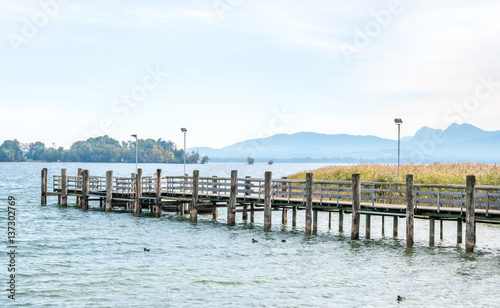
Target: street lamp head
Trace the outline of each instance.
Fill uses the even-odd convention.
[[[402,119],[400,118],[395,118],[395,124],[399,125],[403,123]]]
[[[187,133],[187,129],[185,128],[181,128],[181,131],[185,133],[186,131]]]
[[[132,134],[131,136],[137,139],[137,135],[136,134]]]

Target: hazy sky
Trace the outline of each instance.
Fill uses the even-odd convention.
[[[181,126],[188,128],[188,147],[201,146],[221,147],[250,138],[265,137],[271,134],[307,131],[332,134],[343,133],[397,138],[397,129],[393,121],[395,117],[403,118],[402,136],[411,135],[420,127],[444,128],[455,122],[467,122],[486,130],[498,130],[500,110],[500,39],[500,1],[375,1],[289,0],[79,1],[58,0],[12,1],[0,0],[0,141],[16,138],[21,142],[42,141],[49,145],[69,147],[73,141],[85,139],[90,136],[107,134],[119,140],[131,140],[130,134],[137,133],[140,138],[162,138],[182,144]]]

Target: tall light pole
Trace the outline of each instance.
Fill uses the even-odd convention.
[[[138,165],[137,167],[138,161],[138,144],[137,135],[135,134],[130,135],[135,138],[136,148],[136,172],[138,169]]]
[[[186,173],[186,137],[187,129],[185,128],[181,128],[181,130],[184,134],[184,171],[183,175],[187,174]]]
[[[401,118],[395,118],[395,123],[398,127],[398,176],[397,174],[398,180],[398,184],[400,181],[400,126],[403,122]]]

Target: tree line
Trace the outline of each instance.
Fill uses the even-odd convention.
[[[5,140],[0,147],[0,162],[7,162],[37,161],[56,162],[123,162],[132,163],[136,161],[136,145],[135,141],[120,142],[106,135],[85,140],[74,142],[69,149],[49,147],[47,148],[44,143],[39,141],[30,143],[21,143],[16,140]],[[137,143],[138,151],[138,161],[142,163],[184,163],[184,150],[179,148],[171,141],[160,140],[150,139],[138,139]],[[200,157],[198,152],[193,151],[186,154],[186,163],[192,164],[200,161]],[[202,164],[208,162],[209,158],[205,155],[201,160]]]

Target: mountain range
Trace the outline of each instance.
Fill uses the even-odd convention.
[[[366,136],[342,134],[324,134],[309,132],[301,132],[292,134],[277,134],[266,138],[252,139],[240,142],[218,149],[206,147],[192,148],[188,150],[198,151],[201,156],[208,155],[211,161],[246,161],[246,157],[253,157],[256,161],[297,162],[377,162],[389,163],[397,162],[397,140],[387,139],[374,136]],[[401,161],[418,163],[467,161],[474,162],[500,162],[500,131],[486,131],[469,124],[453,124],[444,130],[432,128],[425,126],[418,130],[414,136],[401,138]]]

